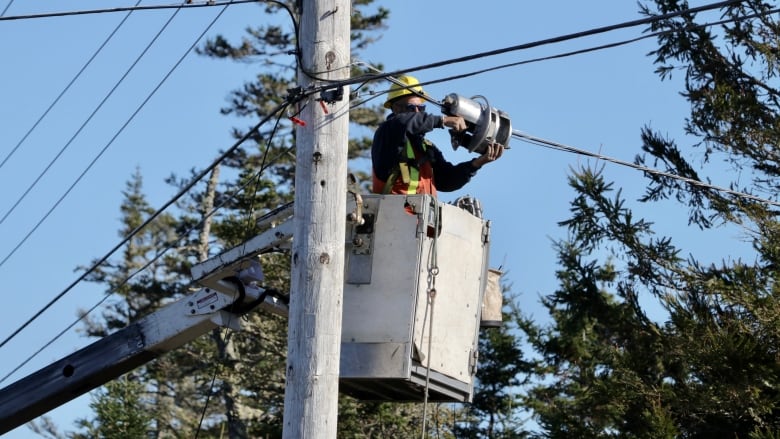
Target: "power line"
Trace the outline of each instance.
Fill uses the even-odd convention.
[[[127,276],[113,288],[105,293],[103,297],[81,316],[76,319],[18,365],[0,379],[0,384],[23,367],[101,305],[114,293],[125,285],[134,277],[148,268],[185,237],[202,225],[205,220],[213,215],[227,203],[250,184],[252,180],[248,180],[245,184],[238,188],[229,195],[218,205],[205,214],[202,220],[185,231],[179,234],[178,239],[172,241],[145,264]],[[279,106],[240,139],[224,154],[214,161],[211,166],[192,179],[190,185],[178,194],[170,201],[158,210],[146,221],[128,234],[125,240],[111,250],[100,260],[92,265],[81,278],[70,285],[61,295],[65,294],[90,273],[96,269],[122,246],[166,209],[180,198],[236,149],[247,140],[265,123],[276,114],[280,114],[278,119],[283,115],[286,108],[292,102],[286,101]],[[267,165],[262,164],[257,174],[260,175],[282,157],[288,153],[291,147],[281,153]],[[24,325],[25,327],[39,316],[37,315]],[[274,136],[273,132],[269,138],[268,144]],[[0,348],[8,341],[7,340],[0,344]],[[39,314],[45,311],[44,308]]]
[[[112,254],[127,242],[144,227],[172,204],[212,169],[238,148],[246,139],[281,108],[285,108],[291,101],[302,99],[305,95],[289,96],[286,101],[275,109],[231,148],[220,156],[212,165],[200,174],[188,185],[144,223],[129,233],[127,237],[118,244],[108,253],[72,283],[13,333],[0,343],[0,349],[27,326],[61,298],[101,264],[107,260]],[[220,17],[231,3],[223,3],[224,7],[180,58],[120,129],[104,147],[77,179],[44,216],[11,252],[0,262],[0,266],[6,262],[43,222],[70,192],[97,160],[121,133],[192,50],[200,40]],[[266,2],[277,3],[273,0],[265,0]]]
[[[14,0],[9,0],[8,4],[5,7],[0,14],[0,18],[2,18],[10,7],[13,4]]]
[[[385,79],[389,76],[398,76],[406,73],[431,69],[503,54],[581,38],[626,28],[655,23],[655,22],[688,14],[701,12],[738,4],[747,0],[729,0],[674,12],[667,13],[646,18],[629,21],[549,38],[473,54],[397,70],[386,73],[373,75],[369,74],[338,81],[329,81],[329,84],[319,86],[315,91],[320,92],[338,86],[355,84],[371,80]],[[759,16],[764,14],[756,14]]]
[[[59,300],[79,283],[85,279],[87,275],[96,269],[102,264],[107,261],[109,257],[128,242],[134,236],[158,217],[164,211],[172,205],[192,188],[196,184],[227,157],[234,153],[236,149],[248,139],[265,123],[272,117],[293,102],[285,101],[274,109],[228,149],[223,153],[206,168],[201,171],[173,197],[154,212],[148,219],[138,226],[96,262],[90,266],[87,270],[50,301],[10,335],[0,343],[0,349],[25,328]]]
[[[111,13],[127,11],[157,10],[170,9],[183,9],[222,6],[249,3],[254,3],[266,1],[267,0],[238,0],[219,2],[206,0],[202,2],[172,5],[158,5],[142,6],[124,7],[100,9],[58,12],[23,15],[4,17],[0,16],[0,21],[33,19],[80,15]]]
[[[700,24],[686,26],[684,28],[660,31],[624,40],[561,53],[504,64],[464,73],[426,81],[417,85],[424,86],[442,83],[490,72],[502,69],[544,61],[563,58],[617,47],[633,43],[645,39],[685,31],[756,18],[775,13],[780,12],[780,7],[769,11],[757,13]],[[411,88],[393,78],[396,72],[390,73],[385,73],[366,62],[361,60],[354,60],[353,65],[362,65],[376,71],[379,75],[363,75],[355,78],[349,84],[358,83],[363,85],[375,79],[385,79],[404,87]],[[358,107],[390,91],[389,89],[379,92],[368,92],[373,96],[358,103],[352,105],[351,108]],[[425,66],[402,69],[401,72],[410,72],[422,69]],[[421,96],[433,104],[441,106],[440,102],[432,101],[429,96]],[[322,88],[332,88],[333,84]]]
[[[620,29],[655,23],[655,22],[680,16],[685,14],[696,13],[738,4],[746,0],[730,0],[659,15],[591,29],[527,43],[479,53],[443,61],[436,62],[420,66],[413,70],[425,70],[442,66],[474,60],[490,56],[552,44],[608,32]],[[405,73],[412,70],[406,70],[390,73],[394,76]]]
[[[0,263],[0,267],[16,252],[37,229],[70,192],[86,173],[129,124],[151,98],[170,76],[192,50],[198,42],[213,25],[216,21],[224,12],[227,7],[226,5],[185,52],[157,85],[118,131],[74,182],[33,228]],[[30,320],[24,324],[22,328],[17,329],[12,336],[8,337],[0,344],[0,348],[5,344],[33,320],[57,301],[68,291],[85,277],[91,271],[97,267],[94,266],[51,301]],[[108,256],[115,251],[131,238],[141,228],[138,228],[131,233],[107,255],[102,258],[101,263],[106,260]],[[172,202],[164,207],[167,208]]]
[[[66,150],[117,89],[148,51],[184,6],[180,5],[146,47],[103,99],[64,146],[60,150],[39,175],[0,219],[0,225],[5,221],[43,177]],[[0,169],[14,153],[56,103],[96,56],[97,51],[88,62],[55,100],[27,133],[0,164]],[[239,2],[219,3],[224,6],[217,18],[223,13],[228,6]],[[290,16],[297,33],[297,28],[292,11],[285,7]],[[274,0],[253,0],[253,2],[261,1],[286,6]],[[119,8],[125,10],[144,9],[140,8]],[[6,259],[0,261],[0,267],[5,263]],[[206,32],[204,31],[196,42],[200,40]],[[98,51],[103,48],[108,41],[107,39]],[[108,39],[120,28],[117,27]],[[194,48],[190,47],[185,56]],[[212,22],[206,30],[210,29],[214,22]]]
[[[780,12],[780,8],[776,8],[765,12],[762,12],[700,24],[690,25],[683,28],[655,32],[633,38],[577,50],[509,63],[456,75],[446,77],[434,80],[426,81],[418,84],[422,86],[441,83],[473,76],[501,69],[555,59],[558,59],[617,47],[633,43],[641,40],[679,32],[709,27],[717,25],[752,19],[775,13]]]
[[[256,3],[260,2],[274,4],[286,10],[290,17],[293,25],[295,38],[296,52],[297,59],[301,65],[300,60],[301,52],[298,25],[295,19],[295,15],[288,5],[283,2],[275,0],[236,0],[224,2],[217,2],[210,0],[197,3],[189,3],[185,5],[165,5],[143,6],[126,7],[86,10],[58,12],[4,17],[0,14],[0,21],[7,20],[17,20],[82,15],[120,12],[125,11],[155,10],[170,9],[174,8],[179,9],[197,8],[248,3]],[[305,68],[301,67],[302,72],[313,79],[327,81],[327,79],[315,76],[317,72],[308,72]]]
[[[0,163],[0,170],[3,166],[19,148],[29,136],[37,127],[70,88],[93,61],[102,51],[107,44],[124,24],[133,12],[129,11],[89,59],[54,100],[52,102],[32,126]],[[138,0],[137,5],[143,0]]]
[[[113,143],[151,98],[161,87],[197,44],[225,11],[228,5],[225,5],[222,9],[182,55],[144,100],[131,115],[103,148],[99,152],[65,192],[36,224],[9,253],[0,262],[0,268],[19,249],[48,217],[80,181],[96,162]],[[56,157],[52,160],[44,171],[18,200],[10,210],[0,220],[0,225],[34,186],[75,138],[127,75],[168,25],[178,12],[173,14],[146,48],[108,94],[64,147],[60,151]]]
[[[664,177],[681,181],[693,186],[713,190],[734,196],[766,204],[780,207],[780,202],[775,201],[763,198],[750,194],[703,182],[698,180],[655,169],[581,149],[571,146],[540,138],[514,130],[512,136],[518,139],[529,143],[576,154],[591,157],[634,169],[653,175]]]
[[[163,25],[152,39],[120,78],[76,131],[54,157],[11,207],[0,219],[1,225],[23,200],[67,149],[118,88],[144,56],[151,48],[177,15],[180,10],[176,10]],[[7,258],[0,262],[1,267]],[[102,155],[104,148],[98,156]]]

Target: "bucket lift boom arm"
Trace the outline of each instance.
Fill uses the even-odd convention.
[[[199,283],[207,286],[161,308],[124,328],[89,345],[23,378],[0,390],[0,436],[5,433],[118,377],[220,326],[240,330],[240,315],[256,307],[281,315],[287,316],[287,302],[279,295],[250,283],[239,282],[237,276],[239,271],[248,268],[246,258],[241,265],[227,266],[219,263],[223,255],[219,255],[216,263],[211,260],[201,263],[222,273],[222,277]],[[291,239],[291,219],[278,227],[270,229],[254,238],[254,255],[283,247]],[[223,274],[230,271],[236,281],[228,280]]]

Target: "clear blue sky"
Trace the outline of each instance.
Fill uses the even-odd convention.
[[[0,267],[3,303],[0,309],[0,340],[6,337],[77,278],[76,268],[102,256],[118,243],[120,193],[137,166],[141,170],[151,206],[161,206],[177,192],[162,181],[173,172],[182,177],[192,168],[201,170],[233,143],[229,128],[251,126],[257,121],[238,121],[219,115],[229,93],[253,77],[256,66],[207,59],[190,54],[37,230]],[[182,10],[152,48],[77,136],[77,131],[172,14],[173,10],[135,12],[92,64],[0,170],[0,215],[1,219],[64,147],[61,157],[0,225],[0,261],[6,258],[105,147],[219,11],[220,7]],[[647,124],[687,145],[681,130],[688,106],[679,95],[681,72],[673,80],[661,83],[647,54],[656,43],[649,39],[627,46],[506,69],[428,87],[426,92],[438,98],[453,92],[466,96],[481,95],[512,117],[513,129],[630,162],[640,150],[639,128]],[[622,0],[583,1],[496,1],[428,0],[420,3],[379,1],[391,10],[391,18],[381,39],[362,55],[365,61],[384,63],[386,70],[402,69],[641,18],[634,2]],[[572,193],[566,182],[568,172],[589,159],[516,141],[501,160],[488,166],[461,192],[440,195],[446,202],[466,193],[481,199],[486,216],[492,220],[491,266],[502,265],[528,313],[544,317],[537,298],[555,289],[556,259],[550,242],[565,233],[556,223],[567,218]],[[123,18],[124,13],[11,21],[0,21],[0,52],[4,56],[0,75],[0,162],[6,157]],[[103,288],[85,284],[76,287],[0,351],[0,378],[8,373],[76,319],[77,309],[88,309],[102,298]],[[720,230],[703,234],[687,227],[687,211],[669,203],[649,207],[631,203],[637,213],[656,223],[660,233],[672,236],[680,247],[708,262],[746,253],[738,231]],[[642,28],[630,29],[415,73],[423,81],[637,37]],[[72,329],[0,386],[5,386],[92,342]],[[230,6],[207,35],[242,36],[244,27],[265,21],[262,8],[252,4]],[[106,7],[131,6],[135,2],[14,1],[5,16]],[[645,182],[639,171],[607,163],[605,173],[630,201],[641,195]],[[87,395],[49,413],[62,429],[72,429],[75,418],[87,415]],[[431,137],[454,162],[470,158],[464,151],[453,152],[443,129]],[[6,435],[13,439],[33,436],[25,426]],[[727,183],[713,174],[713,184]],[[692,7],[709,3],[692,0]],[[697,164],[701,156],[689,155]]]

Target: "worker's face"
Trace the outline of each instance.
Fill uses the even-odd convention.
[[[393,108],[396,113],[413,112],[425,112],[425,101],[421,97],[414,95],[410,95],[400,99],[394,103]]]

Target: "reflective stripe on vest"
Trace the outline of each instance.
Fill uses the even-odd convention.
[[[418,166],[410,166],[405,162],[403,163],[399,163],[398,167],[393,170],[385,184],[383,193],[387,194],[391,192],[398,177],[401,177],[403,182],[407,185],[406,194],[412,195],[417,193],[420,177],[420,172]],[[406,158],[411,162],[416,162],[416,158],[413,147],[409,139],[407,137],[405,146]],[[424,141],[422,147],[424,152],[427,150]]]
[[[416,194],[419,183],[419,170],[417,166],[414,166],[409,169],[410,173],[410,180],[408,183],[407,194]],[[406,142],[406,146],[407,158],[411,160],[411,161],[415,161],[416,159],[413,148],[409,139],[407,138]],[[408,166],[407,164],[401,164]]]

